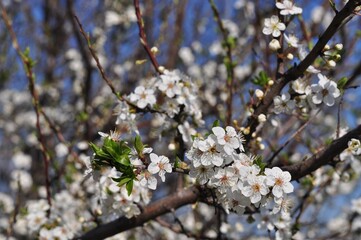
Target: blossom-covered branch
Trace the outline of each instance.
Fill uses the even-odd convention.
[[[254,112],[247,122],[246,126],[250,128],[250,134],[245,136],[247,142],[249,141],[252,135],[256,128],[259,124],[258,117],[261,114],[266,114],[275,96],[277,96],[286,85],[293,80],[295,80],[301,76],[306,70],[315,60],[320,54],[323,49],[328,42],[345,22],[347,22],[355,13],[356,8],[361,5],[361,1],[357,0],[350,0],[341,11],[337,13],[328,27],[325,31],[320,37],[316,44],[307,56],[296,66],[291,68],[284,74],[282,78],[277,80],[270,90],[264,97],[260,104],[255,108]]]

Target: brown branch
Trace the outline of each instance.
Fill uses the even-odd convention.
[[[101,64],[100,63],[99,59],[93,47],[92,48],[90,37],[85,33],[81,23],[80,22],[77,16],[73,13],[72,14],[78,25],[81,33],[87,42],[88,46],[88,48],[92,56],[96,63],[97,67],[100,72],[103,79],[107,84],[110,88],[112,92],[119,100],[123,101],[123,99],[115,89],[114,85],[113,84],[109,78],[107,76]]]
[[[40,148],[43,158],[44,163],[45,185],[46,189],[47,201],[50,207],[52,205],[51,198],[50,184],[49,171],[49,165],[50,159],[45,142],[44,136],[40,124],[41,107],[40,105],[38,93],[35,87],[35,75],[32,70],[34,63],[32,59],[24,53],[21,50],[15,33],[13,29],[11,21],[8,16],[4,6],[1,1],[0,3],[1,10],[4,21],[12,39],[12,43],[14,48],[18,54],[24,66],[26,75],[28,80],[28,86],[32,97],[32,101],[36,116],[36,121],[37,137],[40,144]],[[49,208],[46,215],[50,216],[51,208]]]
[[[281,167],[283,170],[290,172],[293,180],[297,180],[307,175],[321,167],[321,166],[326,165],[332,162],[334,158],[338,155],[348,147],[348,141],[353,138],[361,139],[361,125],[360,125],[354,129],[343,136],[335,140],[324,150],[317,153],[311,157],[301,162],[288,166]]]
[[[277,155],[294,139],[296,138],[296,136],[300,134],[307,126],[311,121],[311,120],[317,116],[320,111],[320,109],[319,109],[316,114],[307,120],[296,132],[292,134],[280,148],[273,153],[273,154],[266,162],[272,166],[273,165],[272,162]]]
[[[155,56],[150,49],[150,48],[147,41],[144,26],[144,21],[143,21],[139,5],[139,0],[134,0],[134,6],[138,24],[140,41],[149,57],[156,71],[160,74],[162,74],[162,72],[159,68],[159,64]]]
[[[88,48],[93,58],[96,63],[97,67],[101,74],[102,78],[110,88],[112,92],[118,99],[118,100],[126,102],[129,106],[136,110],[137,114],[139,112],[147,113],[145,112],[166,114],[168,116],[166,112],[148,107],[142,109],[138,107],[134,104],[129,101],[129,100],[122,96],[116,91],[114,86],[112,82],[107,76],[104,69],[101,64],[95,50],[94,49],[91,44],[90,38],[85,32],[77,16],[73,14],[73,16],[75,19],[79,27],[79,29],[81,33],[87,42],[88,44]]]
[[[227,104],[227,112],[226,125],[231,125],[232,119],[233,91],[234,91],[233,87],[234,83],[234,70],[232,56],[232,46],[228,39],[229,37],[227,31],[224,27],[223,23],[221,19],[217,8],[214,2],[214,0],[209,0],[213,13],[214,17],[223,36],[223,42],[225,46],[226,50],[226,56],[224,59],[224,63],[226,67],[227,71],[227,88],[229,92],[226,104]]]
[[[275,96],[279,95],[284,86],[285,86],[290,82],[302,76],[308,67],[312,64],[322,51],[327,43],[333,36],[342,25],[350,19],[350,16],[353,16],[356,7],[361,5],[361,0],[350,0],[340,12],[338,12],[324,33],[323,33],[314,47],[304,60],[303,60],[296,66],[290,69],[286,72],[282,78],[277,81],[263,99],[263,101],[256,107],[253,115],[248,119],[246,127],[250,127],[250,134],[246,135],[246,141],[249,142],[251,138],[252,134],[255,130],[259,123],[257,117],[261,114],[266,114],[268,109],[272,103]]]
[[[168,29],[174,29],[173,35],[172,36],[170,40],[171,44],[169,46],[167,57],[167,63],[165,64],[167,69],[171,69],[175,68],[178,57],[178,55],[179,49],[183,39],[183,28],[185,12],[186,12],[185,8],[187,4],[188,0],[181,0],[183,1],[179,1],[175,7],[176,8],[176,12],[175,14],[176,18],[174,23],[173,26],[168,25]],[[170,31],[172,30],[167,30]]]
[[[73,16],[73,0],[67,0],[66,3],[66,13],[68,17],[71,24],[72,30],[75,36],[76,41],[79,48],[83,63],[84,63],[85,71],[85,75],[84,79],[85,83],[83,87],[83,91],[84,105],[83,111],[87,113],[90,112],[87,110],[90,104],[91,98],[92,82],[92,78],[93,68],[90,60],[89,55],[82,41],[82,37],[79,31],[77,31],[77,23]],[[89,120],[88,118],[85,122],[85,129],[84,134],[87,140],[91,136],[92,132],[92,128]]]
[[[103,239],[133,228],[140,226],[149,221],[153,220],[162,215],[170,212],[174,209],[190,204],[195,203],[199,199],[200,195],[199,189],[195,187],[190,187],[192,188],[184,189],[166,197],[151,204],[145,207],[144,208],[141,214],[136,217],[129,219],[125,217],[121,217],[113,221],[95,228],[86,233],[82,236],[74,239],[92,240]]]

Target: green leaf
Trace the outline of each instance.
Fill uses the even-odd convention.
[[[180,166],[181,161],[177,155],[174,163],[174,168],[179,168]]]
[[[261,171],[262,172],[263,172],[266,166],[266,162],[265,164],[262,160],[262,157],[261,156],[257,156],[253,163],[260,167]]]
[[[102,150],[104,149],[99,148],[99,147],[92,143],[89,143],[91,147],[95,154],[95,158],[94,156],[95,161],[98,163],[100,162],[96,161],[97,160],[99,160],[104,161],[109,163],[109,166],[111,161],[111,156],[107,153]],[[102,165],[104,165],[103,163]]]
[[[138,134],[135,138],[134,143],[135,148],[138,154],[138,155],[142,157],[143,155],[144,146],[141,140],[141,138]]]
[[[126,184],[130,181],[132,181],[132,178],[126,176],[122,176],[121,178],[120,176],[117,186],[118,186],[120,187]]]
[[[212,125],[212,129],[214,127],[220,126],[219,120],[218,119],[214,121]]]
[[[342,77],[342,78],[338,80],[337,85],[338,89],[343,90],[349,79],[346,77]]]
[[[114,177],[110,178],[114,181],[119,183],[122,179],[121,177],[117,178],[112,178]]]
[[[260,72],[257,76],[252,79],[252,82],[256,85],[258,85],[262,87],[266,86],[268,84],[269,78],[267,75],[268,74],[264,71],[260,71]]]
[[[104,146],[103,144],[102,150],[107,153],[112,157],[113,163],[115,166],[115,162],[119,163],[123,165],[128,166],[130,165],[129,155],[131,151],[131,150],[126,144],[124,141],[118,142],[119,141],[114,141],[110,138],[106,138],[104,141]]]
[[[132,180],[127,182],[126,187],[126,189],[129,197],[131,195],[133,187],[133,178]]]

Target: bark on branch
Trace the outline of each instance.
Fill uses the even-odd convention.
[[[136,217],[129,219],[125,217],[121,217],[113,221],[93,229],[83,235],[83,236],[76,238],[77,239],[88,240],[86,239],[92,240],[103,239],[112,236],[116,234],[142,225],[150,220],[155,220],[157,217],[183,206],[194,203],[200,198],[200,192],[198,188],[194,186],[188,189],[184,189],[164,198],[153,203],[145,207],[140,215]]]
[[[316,170],[320,167],[328,164],[338,155],[348,147],[348,141],[353,138],[361,139],[361,125],[360,125],[340,138],[337,139],[332,142],[329,147],[324,150],[301,162],[289,166],[281,167],[285,171],[289,171],[292,177],[292,180],[297,180],[304,176],[305,176]]]

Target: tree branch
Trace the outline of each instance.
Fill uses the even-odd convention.
[[[340,138],[337,139],[332,142],[329,147],[324,150],[317,153],[304,161],[288,166],[282,167],[283,171],[289,171],[292,177],[292,180],[297,180],[307,175],[316,170],[320,167],[329,163],[338,155],[348,147],[348,141],[353,138],[361,139],[361,125],[360,125]]]
[[[247,127],[250,127],[250,134],[246,135],[246,141],[249,142],[253,133],[258,125],[258,115],[262,114],[266,114],[268,109],[272,103],[275,96],[279,95],[284,86],[285,86],[290,82],[302,76],[308,67],[312,64],[322,51],[327,43],[333,36],[342,25],[347,22],[354,13],[356,7],[361,5],[361,0],[350,0],[340,12],[336,14],[336,15],[328,27],[319,39],[315,46],[307,56],[296,66],[288,70],[280,80],[276,82],[276,83],[265,96],[262,102],[255,109],[254,114],[248,119],[247,123]]]
[[[200,195],[199,189],[194,186],[188,189],[184,189],[164,198],[153,203],[149,205],[144,208],[141,214],[136,217],[129,219],[123,216],[113,221],[93,229],[83,235],[74,239],[91,240],[104,239],[104,238],[112,236],[135,227],[140,226],[150,220],[155,220],[159,216],[172,211],[172,209],[177,209],[183,206],[194,203],[199,199]]]

